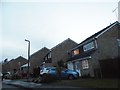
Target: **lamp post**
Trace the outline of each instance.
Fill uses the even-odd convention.
[[[27,43],[28,41],[28,68],[27,79],[29,79],[29,66],[30,54],[30,41],[26,39],[25,40]]]

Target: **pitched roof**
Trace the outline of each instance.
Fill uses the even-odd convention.
[[[99,37],[100,36],[107,31],[111,29],[109,28],[111,28],[116,25],[120,25],[120,23],[117,21],[108,26],[96,33],[86,39],[79,44],[74,48],[71,50],[73,50],[84,44],[86,41],[92,40]]]
[[[65,40],[52,48],[51,51],[63,44],[70,41],[71,42],[76,43],[77,45],[77,43],[69,38]]]
[[[21,56],[20,56],[15,59],[13,60],[17,60],[22,59],[27,60],[27,59]]]
[[[44,50],[48,50],[49,53],[49,49],[45,47],[43,47],[43,48],[32,54],[31,57],[37,54],[42,52]]]

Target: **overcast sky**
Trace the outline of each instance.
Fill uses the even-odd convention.
[[[44,47],[51,48],[65,40],[65,39],[70,38],[76,42],[79,43],[84,40],[88,37],[99,31],[114,22],[118,20],[116,16],[118,12],[117,11],[113,13],[112,12],[118,5],[118,0],[100,0],[98,3],[98,0],[46,0],[2,0],[0,4],[0,22],[0,37],[1,35],[0,42],[0,61],[4,60],[4,59],[8,58],[8,60],[22,56],[26,58],[27,58],[27,47],[28,43],[24,41],[26,40],[24,39],[29,39],[31,42],[31,54],[39,50]]]

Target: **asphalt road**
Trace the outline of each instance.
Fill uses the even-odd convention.
[[[10,85],[2,84],[2,90],[26,90],[26,89],[18,87],[17,87]]]

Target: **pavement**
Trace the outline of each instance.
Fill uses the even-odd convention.
[[[67,86],[63,86],[57,85],[59,86],[55,85],[47,84],[37,83],[31,82],[27,82],[24,80],[4,80],[1,82],[7,85],[11,85],[23,88],[31,89],[40,88],[76,88],[78,87]]]

